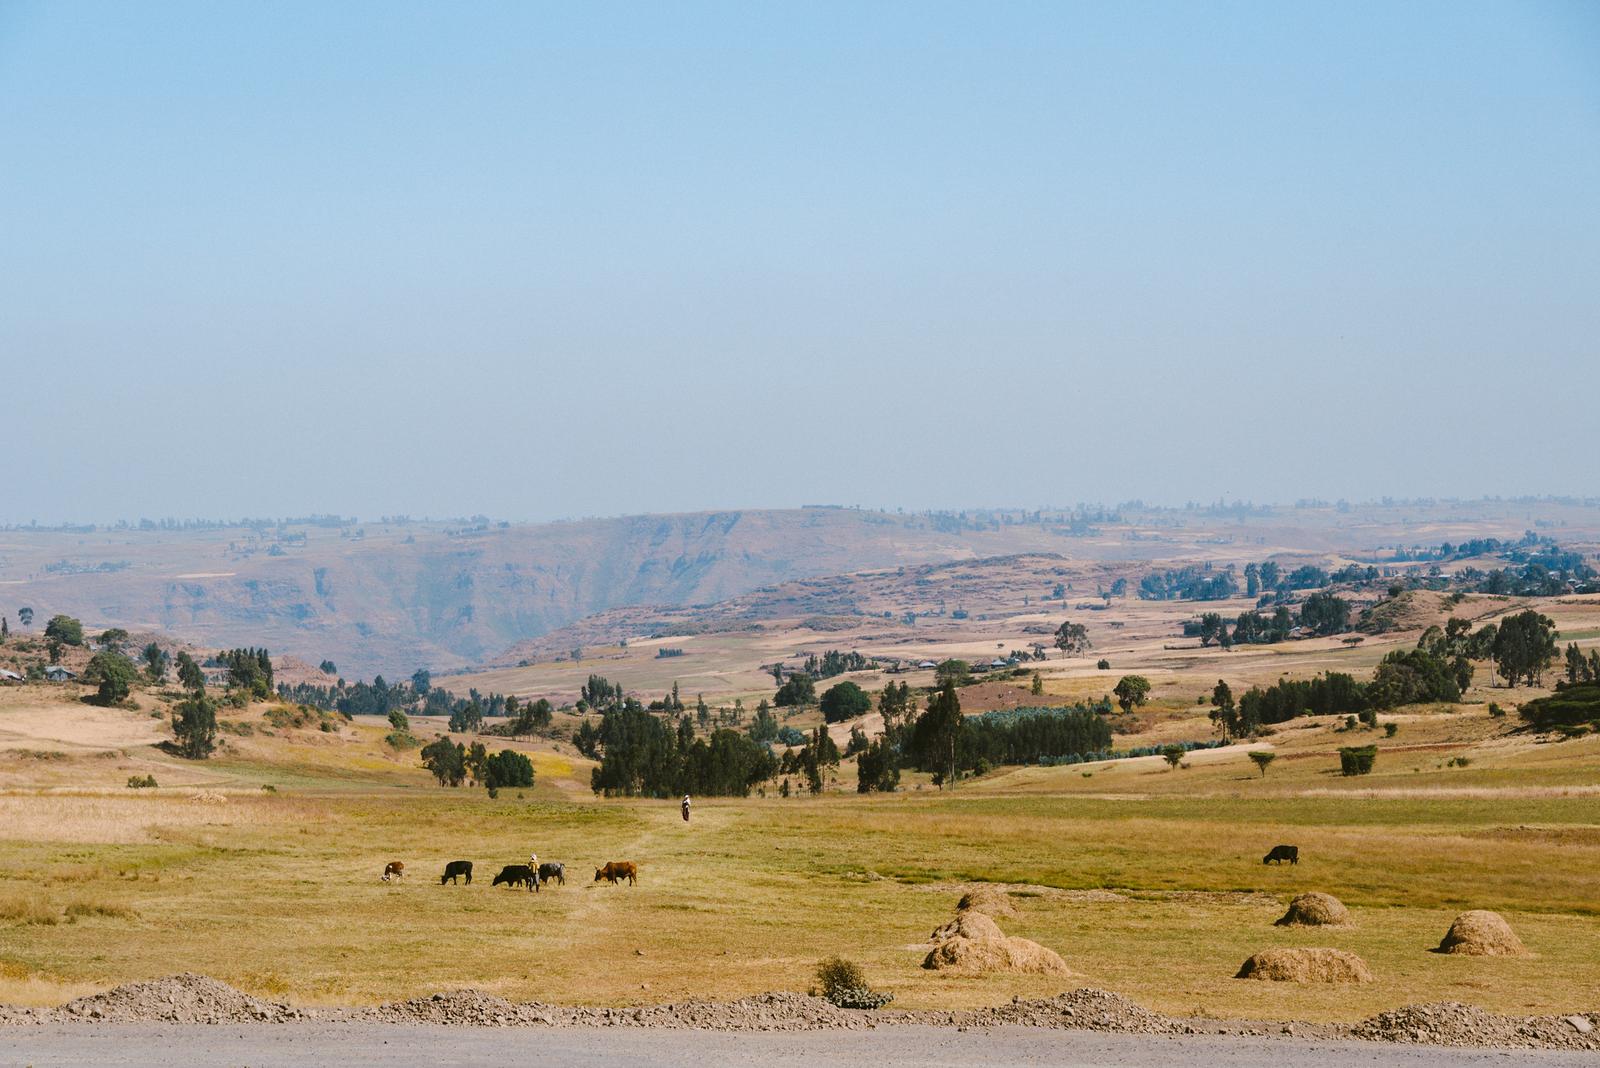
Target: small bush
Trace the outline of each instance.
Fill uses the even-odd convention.
[[[126,784],[128,788],[133,789],[154,788],[158,787],[157,781],[153,775],[148,775],[140,776],[137,775],[129,777]]]
[[[0,919],[28,925],[52,926],[61,922],[61,916],[54,908],[40,898],[28,896],[0,899]]]
[[[1346,776],[1363,775],[1370,773],[1374,764],[1377,751],[1375,746],[1339,748],[1342,774]]]
[[[1469,757],[1463,756],[1452,757],[1446,764],[1446,767],[1466,767],[1470,765],[1471,761]]]
[[[1398,728],[1396,723],[1390,722],[1384,724],[1385,737],[1391,738],[1395,737]]]
[[[872,991],[861,968],[853,962],[837,956],[824,959],[819,963],[816,973],[820,995],[837,1006],[844,1008],[877,1009],[893,1000],[893,993]]]
[[[1504,717],[1506,714],[1505,709],[1496,702],[1490,702],[1488,709],[1490,717],[1495,718]]]
[[[395,730],[385,735],[385,743],[391,748],[398,751],[403,751],[418,747],[419,741],[408,731]]]
[[[1096,666],[1098,670],[1110,670],[1111,666],[1108,659],[1099,659]]]
[[[272,784],[264,784],[260,787],[262,791],[268,793],[277,793],[276,787]]]

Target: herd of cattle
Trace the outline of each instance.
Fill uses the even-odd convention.
[[[513,887],[525,886],[529,891],[538,892],[542,883],[553,881],[565,886],[564,864],[558,862],[540,862],[536,870],[529,864],[505,865],[492,881],[493,886],[506,885]],[[637,864],[631,861],[612,861],[595,870],[594,882],[604,881],[615,885],[626,879],[630,886],[637,883]],[[472,883],[473,862],[465,860],[447,862],[439,883],[457,885],[463,879],[468,886]],[[1263,863],[1299,863],[1297,846],[1280,844],[1273,847],[1263,859]],[[403,877],[406,871],[403,861],[391,861],[385,865],[381,878],[386,883]]]
[[[513,864],[504,866],[491,882],[493,886],[506,885],[513,887],[525,886],[529,891],[538,892],[542,883],[553,881],[565,886],[564,864],[557,862],[540,862],[535,870],[530,864]],[[595,871],[594,882],[606,881],[614,885],[626,879],[631,886],[637,882],[637,865],[631,861],[611,861]],[[473,861],[458,860],[447,863],[439,883],[457,885],[463,880],[469,886],[473,881]],[[381,878],[385,883],[404,878],[406,865],[401,861],[391,861],[385,865]]]

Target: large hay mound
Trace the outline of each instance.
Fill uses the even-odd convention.
[[[1009,894],[1003,890],[990,886],[978,886],[964,894],[959,900],[957,906],[958,912],[977,912],[993,917],[1011,917],[1017,915]]]
[[[1007,972],[1065,976],[1072,974],[1058,954],[1027,939],[1012,937],[972,939],[958,935],[942,941],[929,952],[923,963],[924,968],[973,975],[995,972]]]
[[[968,975],[1007,972],[1065,976],[1072,974],[1058,954],[1030,940],[1006,936],[992,917],[996,915],[1016,915],[1016,910],[1005,892],[989,886],[979,886],[962,896],[955,918],[931,932],[930,941],[935,944],[924,959],[923,968]]]
[[[1346,907],[1334,896],[1319,892],[1310,892],[1294,897],[1285,915],[1274,923],[1279,926],[1347,926],[1352,924],[1352,919]]]
[[[930,934],[929,942],[939,943],[955,937],[961,937],[973,940],[1003,940],[1005,935],[993,919],[985,913],[974,911],[965,911],[957,914],[955,918],[936,929]]]
[[[1352,953],[1330,948],[1281,948],[1261,952],[1247,959],[1235,978],[1295,982],[1370,982],[1373,977],[1365,962]]]
[[[1471,910],[1456,917],[1436,952],[1486,956],[1526,956],[1530,953],[1500,914],[1486,910]]]

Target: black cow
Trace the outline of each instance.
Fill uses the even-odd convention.
[[[1293,864],[1298,864],[1298,847],[1290,845],[1275,845],[1263,859],[1263,864],[1276,862],[1280,863],[1286,860]]]
[[[458,860],[447,863],[444,873],[441,877],[441,886],[448,881],[456,885],[458,877],[464,876],[467,885],[472,884],[472,873],[473,865],[471,861]]]
[[[529,865],[523,864],[505,865],[500,872],[493,879],[492,886],[507,884],[513,887],[526,886],[530,889],[537,890],[537,884],[533,870]]]
[[[553,880],[561,885],[565,883],[563,863],[558,862],[543,862],[539,865],[538,876],[541,883]]]

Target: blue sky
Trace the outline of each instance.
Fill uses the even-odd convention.
[[[0,2],[0,388],[6,397],[0,521],[290,514],[486,514],[518,518],[830,502],[919,508],[1088,502],[1600,492],[1600,6],[1579,3],[1251,4],[35,4]]]

